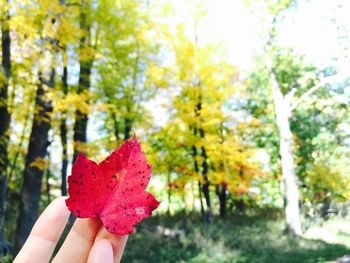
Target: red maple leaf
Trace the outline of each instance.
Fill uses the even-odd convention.
[[[89,159],[82,154],[79,155],[72,168],[72,175],[68,177],[68,181],[69,187],[68,192],[70,197],[66,200],[66,204],[70,211],[76,216],[80,218],[100,218],[107,230],[112,233],[123,235],[133,233],[133,227],[144,218],[149,217],[154,209],[158,207],[159,203],[153,196],[145,190],[149,182],[151,175],[151,165],[147,163],[146,156],[142,151],[140,145],[135,136],[133,138],[125,142],[109,156],[99,164]]]

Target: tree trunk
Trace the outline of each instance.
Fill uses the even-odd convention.
[[[90,24],[87,19],[87,13],[89,9],[89,1],[83,1],[81,6],[80,23],[80,28],[84,31],[81,39],[80,40],[80,55],[79,60],[80,66],[79,79],[78,90],[78,94],[83,94],[89,91],[90,85],[90,79],[91,71],[93,63],[93,55],[87,58],[82,55],[86,48],[92,48],[90,43],[91,39]],[[78,108],[76,111],[74,129],[74,154],[73,163],[81,149],[80,145],[87,142],[87,137],[86,135],[87,131],[88,117],[87,113],[81,112]]]
[[[202,188],[201,183],[202,182],[198,181],[198,189],[200,202],[201,208],[201,216],[204,217],[205,215],[204,207],[202,197]]]
[[[240,196],[240,197],[236,202],[236,208],[239,214],[242,215],[243,215],[245,211],[245,207],[244,202],[242,196]]]
[[[2,58],[2,68],[0,74],[3,78],[0,82],[0,256],[5,255],[8,250],[7,244],[4,239],[4,232],[6,215],[7,203],[7,178],[8,156],[9,129],[10,121],[10,113],[8,110],[8,86],[9,80],[11,76],[11,43],[9,23],[10,18],[8,10],[8,3],[1,8],[6,11],[2,16],[1,28]]]
[[[64,111],[63,113],[62,111],[62,116],[60,126],[60,133],[62,148],[62,156],[61,177],[61,192],[62,196],[66,196],[67,194],[67,173],[68,163],[67,142],[67,126],[66,122],[67,120],[66,111]],[[68,95],[68,79],[67,58],[67,54],[66,56],[67,49],[65,45],[63,48],[62,56],[63,64],[62,86],[64,96]],[[59,1],[62,6],[66,5],[66,1],[65,0],[61,0]]]
[[[0,257],[5,255],[9,252],[10,248],[8,243],[5,239],[4,234],[5,225],[6,221],[7,207],[7,176],[3,174],[0,178],[0,205],[1,203],[0,212],[0,228],[1,226],[0,233]]]
[[[51,195],[50,191],[51,193],[50,177],[51,173],[49,167],[46,170],[46,176],[45,180],[46,186],[46,191],[47,199],[48,203],[51,203]]]
[[[203,189],[203,193],[206,201],[207,209],[207,218],[209,223],[214,223],[214,219],[212,210],[210,197],[210,193],[209,189],[210,183],[208,179],[208,168],[207,157],[206,152],[204,147],[202,147],[202,154],[201,154],[204,159],[202,163],[202,174],[204,179],[204,183],[202,189]]]
[[[119,136],[119,127],[116,114],[115,112],[112,112],[111,117],[112,115],[113,125],[113,129],[115,137],[117,144],[118,144],[120,139]]]
[[[293,156],[293,138],[290,126],[289,120],[291,113],[291,104],[287,95],[284,97],[273,73],[272,75],[272,80],[274,103],[275,107],[276,121],[279,132],[280,151],[282,171],[282,175],[284,183],[286,203],[285,207],[286,221],[286,230],[297,235],[302,235],[299,202],[299,194]]]
[[[130,135],[132,127],[132,120],[130,118],[126,117],[125,119],[124,117],[124,140],[126,140],[130,138]]]
[[[226,192],[227,188],[227,183],[224,181],[220,183],[222,184],[216,185],[216,193],[219,199],[219,208],[220,216],[223,220],[226,216],[226,212],[227,194]],[[224,166],[224,162],[222,161],[221,161],[219,166],[219,170],[222,172],[225,172]],[[222,144],[224,141],[224,137],[222,131],[223,131],[222,127],[223,127],[221,124],[221,134]],[[223,154],[222,152],[221,154]]]
[[[67,194],[67,174],[68,162],[67,143],[67,135],[66,119],[63,119],[61,122],[60,128],[62,145],[63,149],[62,150],[62,158],[61,177],[61,192],[62,196],[66,196]]]
[[[168,201],[167,214],[170,215],[170,211],[171,195],[171,173],[172,172],[168,171],[167,181],[168,187]]]
[[[210,194],[209,188],[210,184],[208,177],[209,168],[208,165],[208,157],[204,146],[202,146],[201,149],[201,156],[203,157],[202,166],[202,175],[204,180],[203,189],[203,193],[206,201],[207,209],[207,218],[209,223],[214,223],[214,219],[211,205]],[[205,133],[203,128],[200,128],[199,131],[201,139],[205,139]],[[198,109],[200,112],[201,108],[201,101],[197,104],[199,105]]]
[[[322,201],[322,206],[320,210],[320,214],[321,218],[326,220],[327,219],[328,219],[330,215],[331,201],[331,200],[328,196],[326,199]]]
[[[50,102],[47,98],[41,73],[39,73],[39,84],[37,89],[35,107],[35,111],[28,149],[23,177],[24,178],[20,198],[20,209],[15,237],[15,245],[14,249],[15,255],[17,254],[27,238],[38,216],[39,210],[39,204],[41,193],[42,180],[44,171],[38,167],[31,164],[40,158],[45,158],[47,152],[47,148],[49,145],[48,134],[51,127],[50,123],[51,115],[53,109],[51,100]],[[54,79],[55,73],[54,69],[52,69],[50,84],[52,84]]]
[[[209,188],[210,184],[208,177],[208,175],[209,169],[207,159],[208,159],[205,148],[203,145],[201,148],[201,157],[203,157],[203,160],[201,165],[202,169],[202,171],[201,171],[204,182],[202,186],[202,189],[206,203],[207,207],[207,219],[209,223],[214,223],[214,219],[211,205],[210,194]],[[200,119],[198,120],[202,123],[202,119],[200,115],[202,109],[201,94],[199,94],[198,101],[194,110],[195,116]],[[197,129],[195,126],[194,131],[194,135],[196,136],[197,135],[197,131],[199,131],[199,135],[202,140],[205,138],[205,132],[203,128],[201,128]],[[197,155],[197,150],[195,146],[192,146],[193,153],[195,154],[194,157]],[[197,161],[195,159],[195,165],[196,165],[195,169],[198,174],[199,170],[199,169]]]
[[[222,184],[221,186],[216,186],[218,187],[217,192],[217,194],[219,198],[220,216],[223,220],[226,216],[226,202],[227,198],[226,191],[226,185]]]
[[[62,196],[66,196],[67,194],[67,171],[68,163],[67,142],[67,133],[66,116],[66,112],[63,112],[61,121],[60,126],[60,134],[62,146],[62,157],[61,178],[61,192]],[[64,95],[67,95],[68,91],[68,86],[67,81],[68,75],[67,66],[65,65],[63,69],[62,83],[63,91]]]
[[[207,207],[207,219],[209,223],[214,223],[214,219],[212,211],[210,196],[209,186],[210,184],[208,180],[206,179],[202,187],[203,192],[205,199]]]
[[[199,174],[199,168],[198,161],[196,159],[197,153],[197,149],[194,144],[193,146],[192,144],[192,154],[194,161],[194,169],[197,174]],[[198,186],[199,196],[201,208],[201,216],[204,217],[205,213],[203,204],[202,195],[202,188],[201,183],[202,182],[198,181]],[[196,131],[193,132],[196,134]]]
[[[73,135],[74,143],[74,154],[73,161],[74,163],[80,151],[81,152],[82,151],[81,147],[81,143],[86,143],[87,141],[87,135],[86,137],[87,129],[88,118],[87,114],[83,113],[78,109],[76,112],[75,117],[75,121],[73,131],[74,129],[74,137]]]

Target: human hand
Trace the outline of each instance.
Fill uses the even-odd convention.
[[[127,236],[116,235],[107,232],[99,219],[91,218],[82,219],[78,218],[67,236],[62,246],[53,260],[52,263],[67,263],[71,262],[78,263],[83,262],[94,263],[101,262],[105,263],[120,262],[124,249],[127,240]],[[15,259],[13,263],[45,263],[49,262],[51,258],[56,245],[64,229],[69,217],[70,213],[65,203],[66,197],[59,197],[48,206],[41,215],[35,224],[27,240]]]

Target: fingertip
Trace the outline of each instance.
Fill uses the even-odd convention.
[[[39,218],[31,231],[31,235],[35,235],[48,240],[52,240],[53,242],[57,242],[68,220],[70,213],[65,203],[66,196],[61,196],[52,201]]]
[[[114,263],[120,262],[128,239],[128,235],[123,235],[113,234],[107,231],[105,227],[102,227],[96,237],[96,240],[102,240],[104,239],[109,241],[112,246],[114,258]]]
[[[101,263],[99,262],[113,263],[113,249],[112,245],[110,241],[106,239],[100,239],[95,242],[90,252],[88,260],[88,263]]]

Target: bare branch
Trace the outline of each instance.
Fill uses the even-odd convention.
[[[325,86],[323,85],[329,84],[335,81],[340,82],[339,79],[343,79],[344,80],[350,76],[347,73],[345,77],[344,78],[343,74],[338,73],[338,74],[328,77],[327,77],[323,79],[317,84],[305,92],[297,101],[293,103],[291,107],[291,111],[292,111],[297,108],[297,106],[301,103],[308,97],[321,88]]]

